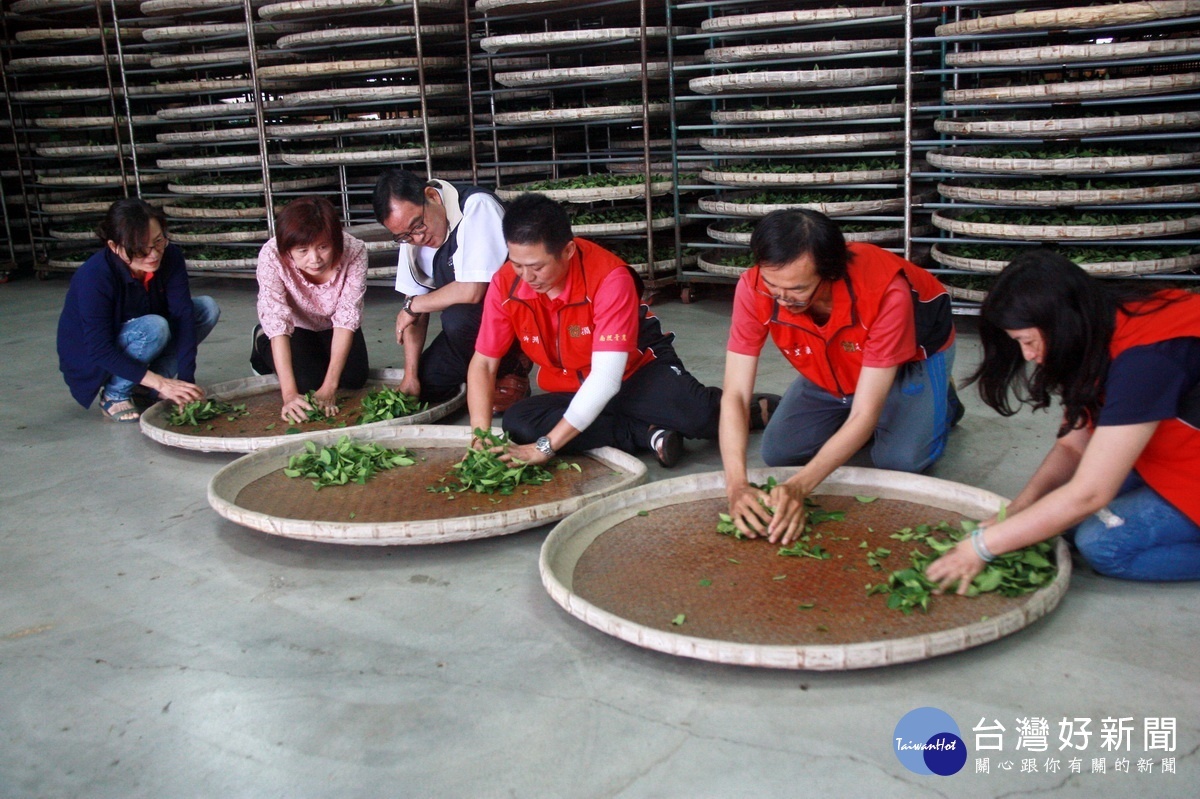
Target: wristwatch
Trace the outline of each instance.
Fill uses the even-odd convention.
[[[552,457],[555,455],[555,451],[551,444],[550,439],[546,436],[540,436],[535,442],[535,448],[541,453],[548,457]]]
[[[406,312],[415,318],[419,318],[420,314],[414,311],[411,307],[416,295],[408,295],[405,300],[402,307],[402,311]]]

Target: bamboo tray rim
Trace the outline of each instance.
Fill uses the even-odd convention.
[[[485,37],[479,42],[480,47],[489,53],[500,52],[507,48],[545,45],[595,43],[640,38],[641,27],[610,27],[573,30],[512,34]],[[665,38],[668,34],[668,28],[664,26],[646,26],[646,38]],[[673,26],[676,35],[690,33],[695,30],[689,27]]]
[[[508,72],[499,72],[495,74],[495,80],[503,86],[515,87],[549,85],[578,80],[600,80],[642,73],[642,63],[634,63],[550,68]],[[668,73],[671,65],[665,61],[650,61],[645,64],[647,77],[658,77]]]
[[[1054,610],[1069,586],[1072,567],[1070,555],[1061,537],[1055,541],[1056,576],[1049,584],[1023,598],[1018,606],[995,617],[942,631],[897,639],[837,645],[758,645],[702,638],[647,627],[602,609],[573,593],[573,571],[581,555],[599,535],[640,510],[650,510],[724,495],[724,475],[718,471],[660,481],[602,498],[562,520],[547,536],[539,556],[539,573],[550,598],[572,616],[597,629],[626,642],[668,654],[727,664],[774,668],[817,670],[848,670],[912,662],[971,648],[1011,634]],[[827,495],[869,494],[887,499],[902,499],[978,517],[988,517],[1007,500],[992,492],[932,477],[856,467],[840,467],[821,484],[817,492]],[[749,479],[760,482],[772,475],[783,481],[794,469],[751,469]]]
[[[700,177],[714,184],[732,186],[800,186],[890,182],[903,179],[904,173],[903,166],[892,169],[870,170],[851,170],[824,172],[764,173],[723,171],[718,169],[701,169]]]
[[[948,90],[943,91],[943,101],[948,104],[987,102],[1001,103],[1061,99],[1090,99],[1164,93],[1192,88],[1200,83],[1200,73],[1178,73],[1172,74],[1046,84],[1010,85],[974,89]]]
[[[1166,168],[1189,165],[1200,162],[1200,150],[1158,154],[1153,153],[1129,156],[1115,156],[1040,158],[988,157],[962,155],[956,147],[943,150],[934,150],[927,153],[926,158],[930,164],[942,169],[999,173],[1028,174],[1064,174],[1105,173]]]
[[[940,25],[935,30],[935,36],[952,36],[975,33],[1068,28],[1087,28],[1172,18],[1200,13],[1200,3],[1195,0],[1151,0],[1147,2],[1128,2],[1109,5],[1059,8],[994,15]]]
[[[513,200],[525,193],[532,191],[546,196],[553,200],[569,202],[589,202],[601,200],[638,198],[645,196],[647,185],[642,184],[566,189],[528,189],[526,184],[515,184],[515,185],[496,189],[495,193],[501,200],[508,201]],[[649,187],[651,196],[660,196],[670,191],[674,185],[672,180],[652,182]]]
[[[188,184],[168,183],[167,190],[178,194],[211,196],[213,195],[263,192],[263,182],[259,180],[235,184]],[[273,191],[288,191],[319,187],[338,183],[338,176],[330,175],[272,181],[271,186]]]
[[[1113,261],[1077,263],[1080,268],[1091,274],[1116,277],[1149,274],[1181,272],[1200,266],[1200,252],[1190,255],[1173,258],[1136,261]],[[995,274],[1001,271],[1009,262],[983,259],[977,259],[954,255],[945,251],[940,244],[934,244],[931,249],[931,256],[937,262],[949,267],[989,274]]]
[[[420,97],[420,87],[416,85],[378,85],[380,86],[331,88],[293,92],[278,96],[275,102],[281,107],[301,105],[313,102],[342,101],[369,101]],[[425,83],[426,96],[450,95],[465,91],[466,83]]]
[[[645,220],[637,220],[625,222],[611,223],[572,224],[573,235],[582,236],[613,235],[631,233],[641,233],[648,229],[657,230],[673,229],[676,225],[675,217],[664,217],[651,220],[649,226]]]
[[[819,119],[850,119],[885,118],[904,113],[904,103],[882,103],[858,106],[781,108],[775,109],[711,111],[712,121],[718,123],[752,121],[762,122]]]
[[[731,232],[724,228],[739,224],[744,224],[744,220],[740,219],[734,222],[726,221],[713,223],[707,227],[706,233],[717,242],[749,246],[752,233],[748,232]],[[847,242],[881,242],[902,239],[905,227],[901,226],[868,231],[854,231],[850,232],[843,230],[843,236]],[[915,225],[912,229],[912,236],[923,236],[933,231],[932,225]]]
[[[884,6],[880,7],[806,9],[731,15],[705,20],[701,25],[701,31],[738,30],[748,28],[771,27],[783,25],[839,21],[902,15],[904,11],[903,6]]]
[[[956,218],[954,210],[934,210],[930,219],[937,228],[960,234],[1014,240],[1096,240],[1130,239],[1174,235],[1200,230],[1200,214],[1182,219],[1113,225],[1022,225],[1006,223],[976,222],[965,222]]]
[[[1034,119],[1012,120],[969,119],[938,119],[934,121],[934,129],[939,132],[958,135],[1007,136],[1037,137],[1049,133],[1065,136],[1069,134],[1086,135],[1097,132],[1121,132],[1147,130],[1163,128],[1191,128],[1200,127],[1200,112],[1164,112],[1144,114],[1095,117]]]
[[[327,543],[386,546],[447,543],[500,536],[554,522],[595,500],[640,483],[646,478],[646,466],[635,457],[609,447],[590,450],[585,454],[624,475],[614,486],[588,494],[511,510],[445,519],[390,522],[332,522],[289,519],[248,510],[236,505],[237,492],[250,481],[286,465],[287,457],[305,449],[301,440],[247,454],[222,469],[210,480],[207,494],[209,503],[217,513],[229,520],[255,530],[291,538]],[[351,438],[383,444],[403,445],[418,449],[424,447],[468,447],[473,432],[469,426],[412,426],[379,428]],[[308,440],[321,444],[334,444],[347,430],[336,430]]]
[[[830,151],[845,147],[857,149],[873,144],[887,144],[903,141],[904,131],[884,131],[880,132],[833,134],[823,134],[804,136],[749,137],[743,138],[700,137],[699,146],[710,152],[729,153]]]
[[[903,68],[898,67],[869,67],[861,68],[789,70],[783,71],[748,72],[700,77],[688,81],[689,90],[702,94],[718,94],[730,90],[736,91],[749,88],[784,89],[801,89],[813,87],[832,88],[875,85],[889,83],[904,76]]]
[[[388,7],[406,11],[411,7],[408,3],[397,3],[393,0],[288,0],[284,2],[276,2],[261,6],[258,14],[264,19],[295,17],[306,17],[321,13],[342,13]],[[462,8],[457,0],[419,0],[418,7],[428,10],[447,10]]]
[[[1146,55],[1160,55],[1200,51],[1200,38],[1147,40],[1101,44],[1097,43],[1027,47],[969,52],[947,53],[946,64],[951,66],[1025,64],[1037,64],[1067,61],[1082,61]]]
[[[495,115],[496,124],[526,124],[547,122],[620,119],[624,118],[641,119],[643,106],[609,105],[611,106],[590,106],[586,108],[564,108],[509,112],[500,112]],[[648,112],[654,116],[670,112],[670,104],[665,102],[652,102],[647,105]]]
[[[1193,183],[1111,189],[1039,190],[968,186],[940,183],[936,189],[943,197],[970,202],[1008,204],[1026,206],[1090,205],[1184,201],[1200,197],[1200,182]]]
[[[276,46],[283,49],[310,43],[349,42],[367,42],[379,38],[389,38],[415,35],[417,30],[414,25],[390,25],[386,26],[356,26],[333,28],[326,28],[289,34],[276,40]],[[419,28],[422,36],[439,36],[460,35],[465,31],[462,24],[424,24]]]
[[[297,166],[376,163],[392,160],[410,160],[424,158],[426,149],[422,146],[406,148],[382,148],[377,150],[323,153],[283,153],[279,156],[286,163]],[[470,152],[470,143],[458,143],[435,145],[430,148],[430,156],[462,154]]]
[[[714,274],[729,277],[738,277],[752,267],[740,267],[721,263],[709,258],[714,253],[705,251],[698,256],[698,265],[701,270]],[[725,254],[725,251],[720,251],[721,254]]]
[[[744,60],[750,60],[772,55],[815,55],[892,50],[903,49],[903,38],[875,38],[873,39],[835,39],[819,41],[798,41],[782,43],[742,45],[710,48],[704,52],[705,59],[711,63],[733,63]]]

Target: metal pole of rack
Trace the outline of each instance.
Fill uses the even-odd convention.
[[[121,136],[120,115],[116,100],[116,92],[112,77],[112,69],[107,42],[102,0],[95,0],[95,8],[101,47],[104,72],[109,93],[109,105],[112,116],[112,125],[115,145],[117,149],[117,158],[121,179],[122,192],[126,198],[130,197],[128,179],[121,144]],[[115,34],[118,48],[118,68],[120,73],[122,93],[127,121],[130,114],[130,106],[119,34],[116,29],[117,17],[115,2],[111,2]],[[135,171],[135,193],[140,197],[140,184]],[[132,151],[132,134],[130,140]]]
[[[905,76],[904,93],[904,196],[905,200],[903,222],[903,257],[911,262],[912,254],[913,204],[914,200],[913,179],[913,53],[913,0],[905,0],[904,15],[904,72]]]
[[[419,6],[419,0],[411,0],[413,12],[415,44],[416,48],[417,72],[419,91],[419,101],[424,148],[427,180],[434,177],[432,165],[432,143],[430,138],[423,51]]]
[[[254,100],[256,128],[260,152],[265,207],[269,238],[275,238],[274,202],[270,176],[265,120],[264,102],[258,75],[257,47],[254,32],[254,21],[252,0],[243,0],[243,5],[250,59],[251,85]]]
[[[466,75],[467,114],[467,126],[470,150],[471,176],[472,185],[478,184],[478,161],[477,142],[475,130],[475,121],[471,51],[470,18],[470,7],[469,0],[463,0],[464,40]]]
[[[651,187],[653,182],[650,145],[650,127],[647,28],[647,0],[639,0],[639,36],[641,67],[641,89],[643,136],[643,172],[645,191],[644,204],[647,223],[646,227],[647,275],[652,285],[656,278],[655,272],[653,220]]]

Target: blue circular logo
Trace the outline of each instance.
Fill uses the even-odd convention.
[[[893,747],[899,761],[910,771],[918,774],[948,776],[959,772],[966,763],[967,751],[956,722],[944,711],[931,707],[922,707],[909,712],[896,725],[893,735]]]

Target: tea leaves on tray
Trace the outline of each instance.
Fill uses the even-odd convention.
[[[320,446],[310,441],[305,443],[305,452],[291,456],[283,474],[290,478],[303,477],[312,479],[316,489],[332,485],[344,485],[351,482],[363,484],[379,471],[401,466],[412,466],[416,461],[406,448],[389,449],[370,442],[356,443],[347,436],[342,436],[334,446]]]
[[[469,447],[463,460],[451,467],[456,483],[449,483],[445,477],[442,483],[426,488],[430,492],[451,494],[472,490],[478,493],[512,495],[519,485],[540,485],[553,479],[551,473],[541,466],[514,461],[506,462],[500,460],[500,453],[492,452],[493,448],[506,446],[509,442],[506,435],[498,436],[481,429],[475,429],[474,435],[484,446],[480,449]]]
[[[386,386],[369,393],[361,400],[362,414],[359,423],[364,424],[393,419],[412,415],[428,407],[428,403],[422,403],[415,397]]]
[[[249,415],[245,404],[235,405],[213,399],[192,401],[181,406],[176,406],[170,411],[167,421],[170,426],[181,426],[188,425],[197,427],[202,423],[218,417],[224,415],[231,421],[243,416]]]
[[[307,421],[312,422],[331,422],[335,420],[335,415],[327,415],[322,409],[316,399],[316,391],[308,391],[305,395],[305,399],[311,407],[306,411]]]

